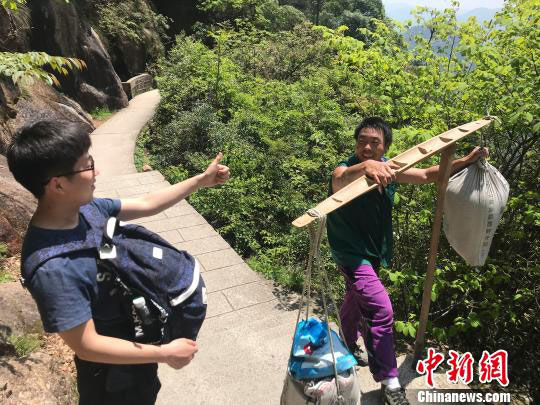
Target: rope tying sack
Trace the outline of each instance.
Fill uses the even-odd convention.
[[[321,281],[321,295],[327,334],[331,356],[335,388],[335,394],[334,398],[316,399],[316,404],[325,404],[346,405],[359,403],[360,393],[356,383],[355,361],[349,369],[352,380],[346,398],[339,381],[344,379],[338,369],[338,357],[336,353],[336,347],[340,347],[340,355],[345,351],[352,358],[345,348],[347,344],[342,330],[341,321],[333,295],[330,288],[328,275],[325,268],[321,264],[320,246],[326,223],[326,216],[315,209],[309,209],[307,214],[318,219],[309,224],[310,240],[310,249],[305,276],[305,280],[296,322],[290,356],[293,358],[295,346],[299,325],[303,322],[308,322],[309,318],[312,296],[312,277],[314,272],[320,275]],[[291,394],[286,392],[293,389],[288,384],[301,384],[301,381],[294,380],[289,368],[287,374],[281,400],[281,405],[289,405],[307,403],[305,399],[301,402],[295,399],[291,400]],[[339,333],[339,338],[330,327],[327,299],[328,294],[335,312]],[[303,394],[309,396],[308,391],[304,386]],[[303,312],[305,317],[301,320]],[[296,391],[300,390],[297,385]]]

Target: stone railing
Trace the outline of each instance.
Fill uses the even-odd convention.
[[[149,73],[144,73],[138,75],[131,78],[127,81],[122,83],[123,88],[128,98],[131,99],[136,96],[152,89],[152,84],[153,80]]]

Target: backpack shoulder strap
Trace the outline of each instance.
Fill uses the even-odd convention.
[[[22,271],[21,282],[24,288],[26,287],[38,268],[47,261],[55,257],[63,256],[74,252],[88,250],[95,250],[100,246],[102,238],[102,223],[105,223],[107,219],[97,208],[89,204],[81,207],[80,211],[84,220],[88,223],[89,227],[85,240],[77,241],[50,246],[40,249],[34,252],[27,257],[22,264]]]
[[[101,212],[97,207],[91,204],[86,204],[80,208],[80,212],[83,217],[86,221],[90,227],[90,228],[99,232],[103,230],[108,218],[103,214]]]

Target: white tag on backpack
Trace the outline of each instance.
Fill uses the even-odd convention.
[[[204,286],[202,289],[202,303],[206,305],[207,303],[207,294],[206,289]]]
[[[116,250],[116,246],[112,245],[113,246],[106,245],[108,246],[103,246],[99,248],[99,253],[100,259],[111,259],[116,258],[117,255]]]
[[[153,249],[153,257],[160,260],[163,258],[163,250],[161,248],[155,247]]]

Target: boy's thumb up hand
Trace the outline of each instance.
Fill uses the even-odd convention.
[[[223,156],[222,152],[218,152],[218,153],[215,158],[212,162],[211,165],[213,165],[217,166],[220,162],[221,161]]]
[[[220,164],[223,154],[219,152],[203,174],[203,178],[202,187],[210,187],[214,186],[218,184],[224,184],[228,180],[229,176],[229,168],[226,166]]]

